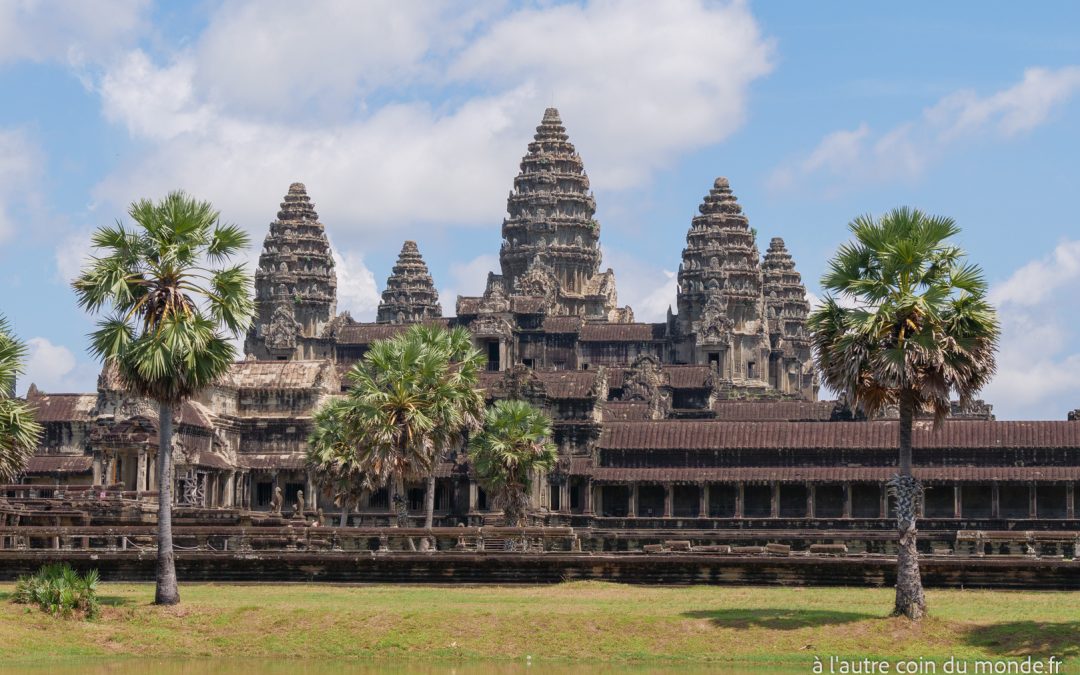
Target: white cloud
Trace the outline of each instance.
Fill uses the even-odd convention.
[[[1002,326],[1002,336],[998,356],[998,373],[985,391],[986,399],[995,405],[995,412],[1006,418],[1040,418],[1063,419],[1066,411],[1080,406],[1080,315],[1062,308],[1078,307],[1076,299],[1080,294],[1080,241],[1064,241],[1050,255],[1022,266],[1008,278],[991,289],[990,300],[997,306]]]
[[[181,187],[213,201],[229,219],[261,232],[289,182],[304,180],[332,232],[375,235],[406,223],[436,227],[498,224],[516,166],[552,93],[599,189],[636,186],[680,153],[726,137],[743,121],[749,83],[770,71],[771,50],[744,4],[708,5],[698,2],[644,3],[601,0],[581,6],[552,5],[493,15],[464,4],[395,3],[384,15],[360,3],[324,4],[306,7],[303,22],[295,22],[292,5],[251,3],[224,6],[195,43],[158,65],[142,52],[132,52],[105,75],[99,87],[105,114],[145,143],[145,152],[103,180],[95,194],[111,208]],[[344,115],[343,101],[361,112]],[[334,27],[327,36],[317,27]]]
[[[43,158],[40,149],[22,131],[0,129],[0,243],[16,232],[16,213],[23,208],[34,205],[38,198],[37,191],[43,167]]]
[[[380,294],[376,286],[374,275],[364,263],[362,256],[352,252],[335,249],[333,254],[337,279],[338,312],[349,311],[355,320],[373,320],[380,298]]]
[[[76,65],[96,60],[131,39],[144,27],[144,15],[150,4],[148,0],[110,0],[106,2],[93,2],[42,0],[10,0],[0,4],[0,65],[21,60],[42,61],[61,61]]]
[[[53,252],[56,266],[56,279],[62,283],[69,283],[78,275],[92,254],[91,233],[88,229],[67,234]]]
[[[44,337],[33,337],[26,341],[29,352],[24,376],[20,380],[20,394],[24,394],[30,383],[34,383],[41,391],[48,393],[60,393],[86,391],[92,391],[98,370],[94,363],[79,361],[67,347],[53,343]]]
[[[475,297],[482,295],[485,289],[489,272],[500,273],[501,268],[498,256],[493,254],[482,254],[464,263],[452,263],[449,268],[450,279],[448,285],[439,289],[440,302],[444,315],[453,315],[456,310],[456,303],[458,295]],[[435,279],[437,286],[439,280]]]
[[[990,296],[991,301],[997,305],[1008,305],[1035,306],[1043,304],[1049,295],[1067,285],[1080,281],[1080,240],[1063,242],[1057,246],[1051,254],[1042,259],[1030,262],[1018,269],[1005,281],[995,286]]]
[[[943,98],[916,118],[882,132],[875,132],[864,122],[854,129],[834,131],[826,135],[811,152],[777,166],[770,178],[770,188],[787,189],[806,182],[825,182],[825,194],[834,193],[850,183],[916,178],[952,144],[962,139],[987,134],[1001,138],[1008,138],[1031,130],[1048,121],[1053,113],[1080,91],[1080,66],[1069,66],[1054,70],[1035,68],[1028,69],[1019,83],[984,97],[968,90],[956,92]]]
[[[610,268],[615,270],[619,304],[633,308],[635,320],[645,322],[661,322],[666,320],[668,307],[675,308],[677,288],[677,273],[663,269],[641,260],[632,255],[620,250],[604,247],[601,269]]]

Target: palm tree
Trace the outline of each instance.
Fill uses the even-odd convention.
[[[179,603],[171,529],[173,416],[178,406],[226,373],[237,354],[229,339],[243,335],[253,317],[252,279],[242,264],[228,265],[229,259],[248,245],[248,236],[236,226],[221,224],[219,214],[209,202],[198,201],[182,192],[172,192],[157,203],[147,200],[135,201],[127,211],[137,226],[128,230],[122,223],[97,229],[91,243],[103,255],[93,257],[73,284],[80,306],[93,313],[109,312],[91,335],[90,351],[117,372],[128,391],[159,403],[159,448],[157,462],[159,494],[156,604]]]
[[[42,432],[41,426],[36,422],[33,408],[29,404],[14,397],[17,376],[23,373],[23,363],[27,352],[26,345],[17,339],[12,328],[6,318],[0,315],[0,482],[12,482],[22,471],[33,454]]]
[[[931,413],[938,428],[948,413],[953,392],[964,405],[986,384],[995,371],[995,353],[999,330],[996,313],[985,298],[987,286],[980,267],[966,262],[963,250],[947,241],[961,231],[952,219],[898,207],[877,220],[865,215],[848,225],[855,239],[840,248],[821,281],[828,294],[822,306],[808,317],[816,363],[827,387],[848,394],[853,405],[871,417],[888,405],[899,405],[899,473],[889,481],[890,493],[895,496],[899,543],[895,614],[918,620],[925,614],[926,606],[919,570],[916,543],[916,514],[922,499],[922,485],[912,476],[912,426],[917,412]],[[838,305],[837,296],[845,297],[852,308]]]
[[[335,504],[341,508],[340,526],[345,528],[350,507],[360,501],[363,491],[370,487],[355,453],[351,451],[341,415],[347,404],[343,399],[335,399],[319,409],[314,416],[313,432],[310,436],[307,454],[307,463],[314,473],[316,481],[322,488],[329,488],[334,496]]]
[[[326,422],[340,422],[358,464],[371,485],[392,487],[398,527],[407,527],[409,523],[404,485],[412,480],[430,479],[441,454],[471,429],[480,428],[483,412],[483,398],[476,388],[477,374],[482,364],[481,354],[469,344],[468,332],[461,328],[450,331],[436,327],[414,325],[405,333],[389,340],[377,341],[348,374],[352,384],[339,413]]]
[[[496,402],[488,412],[483,431],[470,440],[470,459],[480,483],[503,509],[506,525],[523,526],[529,504],[529,493],[533,476],[537,470],[549,470],[557,460],[556,446],[550,441],[551,421],[543,412],[521,400],[504,400]]]

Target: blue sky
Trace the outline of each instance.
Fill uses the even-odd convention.
[[[1074,200],[1080,167],[1080,4],[1064,2],[814,3],[589,2],[585,3],[326,2],[238,1],[174,3],[116,0],[110,3],[12,2],[0,4],[0,250],[0,308],[34,350],[27,379],[47,391],[93,390],[97,367],[84,352],[91,321],[77,309],[67,285],[87,251],[89,230],[122,217],[129,202],[180,188],[210,200],[260,242],[290,181],[305,181],[340,258],[341,308],[369,320],[402,239],[417,239],[451,313],[456,295],[479,293],[488,269],[496,269],[501,219],[518,162],[545,107],[555,102],[584,160],[596,193],[606,265],[616,269],[620,297],[643,320],[659,320],[674,297],[673,279],[691,217],[716,176],[728,176],[765,249],[770,236],[784,236],[811,293],[852,217],[906,204],[954,217],[963,228],[962,243],[987,274],[1005,326],[998,376],[984,394],[1001,419],[1061,419],[1080,404],[1080,229]]]

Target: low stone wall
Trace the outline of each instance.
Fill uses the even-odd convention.
[[[572,580],[597,580],[641,584],[687,585],[692,584],[747,584],[888,586],[894,582],[895,560],[888,556],[850,557],[686,554],[508,553],[404,553],[303,551],[231,552],[177,551],[177,572],[181,581],[242,581],[458,584],[462,583],[543,584]],[[1080,561],[1004,556],[981,558],[942,557],[928,557],[921,561],[924,583],[930,587],[966,587],[1035,589],[1080,589]],[[0,580],[10,581],[49,562],[65,561],[80,569],[98,569],[105,581],[151,581],[154,577],[154,552],[66,550],[0,550]]]

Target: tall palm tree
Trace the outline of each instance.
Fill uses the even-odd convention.
[[[18,339],[6,318],[0,315],[0,482],[12,482],[22,471],[33,454],[42,433],[42,427],[36,422],[33,406],[14,397],[17,376],[23,373],[23,364],[27,352],[26,345]]]
[[[350,507],[358,504],[365,489],[371,487],[364,474],[356,453],[352,452],[341,416],[346,407],[346,400],[336,399],[321,407],[314,415],[313,431],[308,440],[307,463],[312,470],[319,485],[330,490],[334,496],[335,504],[341,508],[340,526],[345,528]]]
[[[529,505],[529,495],[532,478],[537,470],[549,470],[557,462],[557,449],[551,441],[551,422],[548,416],[525,401],[515,400],[496,401],[487,414],[484,429],[470,440],[470,459],[480,483],[502,509],[507,525],[523,525]]]
[[[364,357],[348,374],[352,384],[339,414],[326,422],[339,422],[344,426],[347,439],[367,480],[373,485],[390,485],[396,510],[398,526],[405,527],[409,524],[405,486],[408,481],[429,479],[442,453],[471,429],[480,428],[483,412],[483,399],[476,387],[477,374],[482,364],[482,356],[468,343],[468,334],[463,328],[450,331],[435,327],[414,325],[405,333],[389,340],[374,342]]]
[[[825,384],[833,390],[847,393],[855,407],[871,417],[890,404],[899,407],[899,473],[890,480],[889,491],[895,496],[899,544],[895,613],[918,621],[926,612],[916,545],[916,515],[922,499],[922,485],[912,476],[912,426],[917,412],[931,413],[939,427],[950,410],[950,397],[954,392],[965,405],[988,381],[995,371],[995,353],[999,332],[996,313],[986,299],[987,285],[979,266],[965,262],[965,252],[948,241],[961,231],[952,219],[898,207],[877,220],[869,216],[858,217],[848,225],[855,239],[840,248],[821,281],[828,294],[822,306],[808,317],[816,362]],[[835,298],[843,297],[855,307],[842,307]]]
[[[238,227],[221,223],[219,214],[209,202],[199,201],[181,192],[172,192],[160,201],[141,200],[133,203],[127,212],[136,225],[130,229],[119,223],[97,229],[91,241],[101,255],[92,258],[73,284],[80,306],[93,313],[108,312],[91,337],[90,351],[117,372],[128,391],[159,403],[159,448],[157,462],[159,494],[156,604],[179,603],[171,530],[173,417],[178,406],[226,373],[237,354],[229,340],[244,334],[253,316],[252,279],[242,264],[228,265],[229,259],[248,245],[248,236]]]

